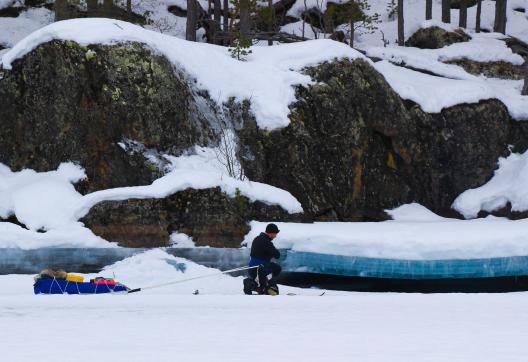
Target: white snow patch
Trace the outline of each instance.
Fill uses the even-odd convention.
[[[54,23],[33,33],[21,41],[1,58],[5,69],[11,69],[12,62],[26,54],[41,44],[57,39],[71,40],[83,45],[98,43],[109,44],[120,42],[141,42],[167,57],[172,63],[186,71],[191,77],[196,79],[198,87],[208,90],[212,99],[225,103],[231,97],[241,100],[251,99],[251,109],[255,115],[259,128],[272,129],[288,126],[289,104],[295,100],[294,85],[311,83],[310,77],[299,72],[305,67],[336,58],[361,58],[362,55],[344,44],[328,40],[321,40],[269,47],[253,47],[253,52],[245,62],[232,59],[225,47],[186,41],[152,31],[119,20],[89,18],[69,20]]]
[[[425,112],[438,113],[445,108],[464,103],[477,103],[481,100],[496,98],[500,100],[505,104],[513,118],[519,120],[528,120],[528,96],[520,96],[519,82],[513,81],[497,81],[483,77],[472,78],[468,76],[467,79],[450,79],[442,77],[433,76],[394,65],[385,60],[374,64],[375,68],[382,74],[394,90],[404,99],[411,100],[420,105]],[[443,72],[449,69],[444,67]],[[455,77],[461,74],[457,73]]]
[[[441,221],[445,221],[446,219],[434,213],[425,207],[417,203],[412,203],[410,204],[405,204],[393,209],[385,210],[395,221],[410,222],[426,222]]]
[[[522,154],[514,153],[505,158],[500,158],[498,162],[498,169],[496,170],[492,179],[482,186],[465,191],[455,199],[452,207],[459,212],[466,218],[472,218],[477,217],[478,213],[482,210],[490,212],[502,208],[510,201],[512,211],[524,211],[528,210],[528,190],[526,186],[528,183],[528,151]]]
[[[173,232],[170,236],[170,238],[171,246],[177,248],[194,248],[195,244],[191,237],[183,233]]]
[[[0,222],[0,248],[36,249],[46,247],[57,247],[102,248],[117,247],[117,245],[109,242],[99,237],[94,234],[80,222],[71,223],[62,227],[42,233],[29,230],[9,222]]]

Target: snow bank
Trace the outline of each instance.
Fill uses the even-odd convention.
[[[305,224],[297,223],[276,223],[281,231],[274,243],[277,247],[299,251],[338,255],[392,259],[423,260],[469,259],[528,255],[528,220],[513,221],[505,219],[490,217],[485,219],[463,220],[442,218],[429,212],[424,213],[414,207],[407,212],[395,211],[396,217],[402,219],[382,222],[336,222]],[[257,235],[264,230],[267,223],[254,221],[250,223],[251,230],[245,238],[244,243],[250,244]]]
[[[0,164],[0,217],[5,218],[15,214],[18,220],[27,226],[31,230],[52,229],[75,220],[71,220],[71,206],[83,197],[74,188],[72,184],[84,179],[86,176],[82,168],[71,163],[63,163],[54,171],[38,173],[28,169],[13,173],[7,166]]]
[[[394,209],[385,210],[395,221],[410,222],[424,222],[445,221],[446,219],[434,213],[425,207],[417,203],[411,203],[402,205]]]
[[[11,6],[12,5],[13,5],[16,0],[0,0],[0,9],[3,9]]]
[[[302,212],[301,204],[288,192],[266,184],[235,179],[226,175],[222,165],[216,155],[215,149],[196,147],[193,154],[176,157],[166,156],[171,163],[168,174],[154,181],[151,185],[124,187],[97,191],[83,196],[76,191],[72,184],[84,179],[86,175],[81,167],[71,163],[62,163],[56,171],[38,173],[32,170],[13,172],[6,166],[0,163],[0,217],[5,218],[13,215],[30,230],[15,228],[7,229],[4,238],[0,238],[0,246],[12,246],[19,243],[25,247],[38,247],[32,242],[25,244],[26,238],[40,243],[40,247],[51,245],[56,246],[64,246],[65,237],[58,237],[57,241],[50,241],[49,235],[60,235],[73,236],[70,245],[77,245],[81,236],[91,234],[85,244],[82,240],[79,245],[101,244],[101,239],[95,239],[89,230],[81,231],[82,225],[76,221],[85,216],[94,205],[103,201],[152,198],[162,198],[189,188],[200,189],[219,187],[231,197],[237,196],[237,192],[253,201],[260,201],[267,204],[280,206],[291,213]],[[183,240],[181,234],[174,236],[173,242],[187,246],[192,245],[192,240]],[[55,230],[52,234],[41,235],[38,230]],[[22,233],[27,236],[25,238],[15,237]],[[71,234],[79,232],[79,237]]]
[[[519,120],[528,120],[528,96],[520,96],[521,86],[521,81],[506,81],[490,79],[483,77],[476,79],[468,76],[467,79],[455,79],[433,76],[394,65],[385,60],[374,64],[375,68],[380,72],[395,91],[404,99],[411,100],[419,105],[425,112],[438,113],[444,108],[451,107],[458,104],[469,103],[476,103],[482,100],[496,98],[503,102],[507,107],[512,118]],[[458,71],[455,77],[460,75]],[[448,67],[442,70],[447,71]]]
[[[234,96],[237,100],[251,99],[251,109],[255,115],[259,128],[272,129],[288,126],[289,104],[295,100],[294,85],[311,83],[310,77],[299,72],[302,68],[336,58],[357,58],[363,55],[344,44],[328,40],[321,40],[270,47],[253,47],[253,54],[244,62],[231,58],[226,47],[190,42],[144,29],[126,22],[116,20],[91,18],[57,22],[35,32],[21,41],[1,58],[4,69],[11,69],[12,62],[26,54],[39,45],[56,39],[71,40],[83,45],[98,43],[111,44],[122,42],[138,42],[143,43],[165,56],[176,66],[181,68],[197,81],[197,86],[208,91],[212,99],[223,102]]]
[[[117,245],[109,242],[99,237],[94,234],[80,222],[71,223],[62,227],[42,233],[29,230],[9,222],[0,222],[0,248],[8,248],[35,249],[45,247],[57,247],[102,248],[117,247]]]
[[[197,264],[186,259],[175,257],[160,249],[153,249],[130,257],[104,268],[98,275],[108,277],[115,275],[116,280],[131,288],[144,287],[168,282],[220,273],[218,269],[210,268]],[[181,283],[154,289],[148,289],[141,293],[152,294],[184,294],[191,295],[194,290],[199,289],[201,294],[242,294],[242,277],[233,277],[229,275],[217,275],[215,276],[201,279],[188,283]]]
[[[482,210],[490,212],[502,208],[510,201],[512,211],[524,211],[528,210],[528,190],[526,186],[528,183],[528,151],[523,154],[519,154],[513,153],[506,158],[500,158],[498,162],[498,169],[496,170],[492,179],[482,186],[474,189],[467,190],[457,197],[452,206],[456,210],[461,213],[464,217],[469,218],[477,217],[478,213]]]

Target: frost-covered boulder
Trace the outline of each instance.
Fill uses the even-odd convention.
[[[0,118],[2,122],[0,129],[0,147],[1,161],[13,170],[28,168],[43,171],[55,169],[62,162],[69,160],[81,163],[89,177],[84,189],[90,191],[114,187],[147,184],[159,176],[159,170],[141,154],[123,148],[123,143],[130,139],[146,147],[175,154],[196,144],[206,144],[213,136],[202,110],[197,106],[196,95],[192,93],[183,76],[174,70],[171,64],[163,57],[154,55],[142,45],[132,43],[115,46],[96,45],[85,47],[70,41],[53,41],[42,45],[13,63],[13,69],[0,71]]]
[[[415,32],[406,42],[406,46],[414,47],[424,49],[438,49],[456,43],[469,41],[472,38],[461,29],[456,29],[453,31],[448,31],[437,26],[430,26],[432,27],[422,28]]]

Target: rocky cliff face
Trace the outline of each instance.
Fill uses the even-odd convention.
[[[412,102],[404,102],[366,60],[330,62],[305,70],[316,82],[309,86],[296,88],[297,100],[291,107],[291,124],[286,128],[270,132],[259,130],[249,111],[249,102],[225,104],[223,115],[236,127],[240,140],[239,156],[249,178],[285,189],[298,198],[306,212],[302,215],[289,215],[280,208],[250,202],[244,197],[229,198],[218,189],[184,191],[161,200],[135,200],[108,202],[97,205],[82,221],[98,235],[127,246],[166,246],[170,232],[177,231],[191,235],[198,245],[238,246],[248,229],[247,220],[382,220],[387,217],[383,210],[416,200],[441,215],[454,215],[450,206],[455,197],[466,189],[481,185],[492,176],[498,157],[507,155],[510,143],[523,152],[528,146],[526,125],[511,121],[503,104],[495,100],[456,106],[435,114],[427,114]],[[31,168],[42,171],[56,168],[59,163],[68,160],[79,162],[86,170],[90,180],[78,188],[83,192],[119,186],[147,184],[160,175],[160,171],[140,153],[118,144],[129,145],[131,140],[142,148],[177,154],[196,144],[209,145],[216,143],[217,106],[194,89],[190,81],[164,59],[153,54],[138,44],[81,47],[71,42],[51,42],[40,47],[15,63],[12,71],[1,71],[0,84],[0,161],[13,169]]]
[[[286,128],[268,134],[248,125],[239,132],[250,157],[243,158],[248,177],[289,190],[299,199],[307,211],[320,220],[381,220],[385,218],[384,210],[409,202],[416,201],[443,215],[453,215],[450,204],[464,190],[481,185],[491,177],[498,158],[507,154],[507,148],[522,125],[512,122],[502,102],[491,100],[469,105],[461,105],[444,110],[439,114],[426,114],[415,104],[402,101],[381,76],[364,60],[327,63],[307,70],[317,82],[316,85],[298,88],[297,102],[292,105],[292,123]]]

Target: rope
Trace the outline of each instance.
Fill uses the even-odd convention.
[[[212,274],[204,275],[195,277],[168,282],[141,288],[132,289],[127,292],[131,293],[138,292],[144,290],[162,287],[175,284],[189,281],[204,278],[211,277],[234,272],[252,269],[259,268],[259,266],[248,266],[244,267],[241,267],[228,270],[219,272]]]

